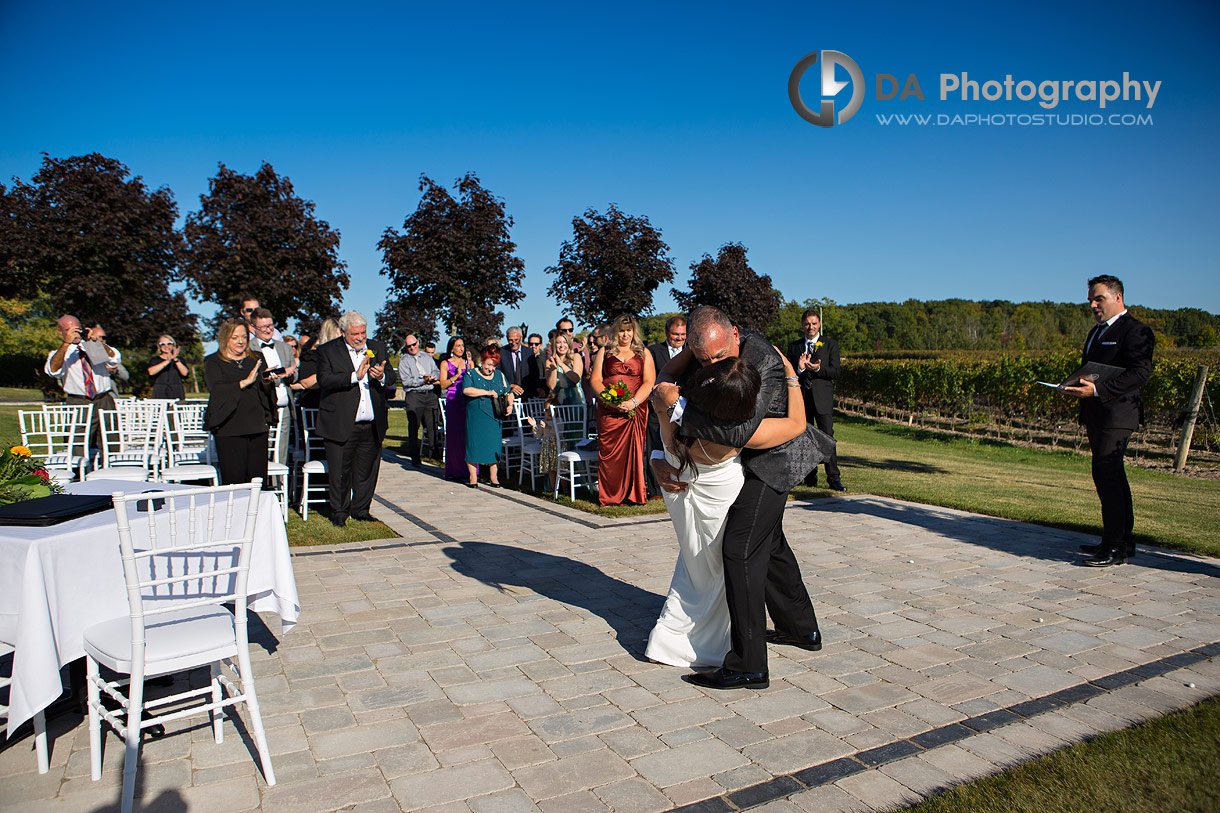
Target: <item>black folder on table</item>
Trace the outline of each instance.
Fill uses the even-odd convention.
[[[1042,385],[1058,389],[1063,389],[1069,386],[1077,386],[1083,381],[1089,381],[1095,384],[1106,382],[1124,372],[1126,368],[1112,365],[1108,365],[1095,362],[1087,362],[1058,384],[1041,381],[1036,382]]]
[[[47,496],[0,506],[0,525],[15,526],[48,526],[106,510],[112,507],[113,501],[111,495],[91,495],[54,494]]]

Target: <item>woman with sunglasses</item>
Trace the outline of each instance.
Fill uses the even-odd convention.
[[[174,339],[166,334],[158,338],[157,355],[150,360],[147,370],[148,374],[153,381],[153,387],[150,397],[154,399],[168,399],[180,402],[185,399],[183,380],[190,372],[189,368],[180,360],[178,347]]]

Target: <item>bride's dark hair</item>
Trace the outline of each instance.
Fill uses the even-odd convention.
[[[761,384],[760,374],[737,355],[700,368],[682,387],[682,394],[687,400],[687,408],[693,408],[718,420],[729,422],[739,422],[751,418],[755,413],[757,397]],[[682,473],[688,467],[697,474],[697,468],[691,456],[691,445],[694,439],[682,436],[680,426],[673,437],[671,450],[679,462],[678,473]]]

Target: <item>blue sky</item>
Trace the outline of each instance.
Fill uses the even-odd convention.
[[[527,273],[526,300],[508,318],[545,329],[560,315],[545,289],[574,215],[614,203],[661,228],[684,286],[690,264],[729,240],[745,243],[754,269],[769,275],[787,298],[829,297],[840,302],[944,298],[1082,301],[1087,276],[1111,272],[1123,278],[1132,304],[1220,310],[1219,151],[1220,6],[1212,2],[1174,2],[1155,11],[1136,3],[775,3],[457,4],[377,3],[52,4],[4,0],[0,4],[0,179],[32,177],[44,151],[59,157],[96,151],[121,160],[153,187],[171,187],[182,215],[194,210],[219,162],[246,174],[269,160],[342,236],[340,251],[353,281],[343,303],[373,316],[386,300],[377,239],[416,208],[420,173],[447,184],[472,169],[506,204]],[[1122,80],[1162,81],[1155,105],[1067,100],[1050,112],[1031,102],[939,100],[939,75],[966,71],[973,80]],[[862,68],[866,97],[854,119],[833,128],[817,128],[798,117],[787,99],[788,75],[803,55],[822,48],[843,51]],[[1116,113],[1149,113],[1146,126],[883,126],[877,114]],[[873,93],[877,73],[916,74],[925,100],[877,101]],[[801,87],[812,107],[819,93],[815,68]],[[665,286],[653,302],[656,311],[675,309]]]

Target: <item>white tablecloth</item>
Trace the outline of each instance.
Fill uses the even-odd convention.
[[[84,655],[83,631],[93,623],[130,614],[113,511],[109,510],[44,528],[0,526],[0,640],[14,645],[8,733],[55,700],[62,692],[59,669]],[[279,614],[286,633],[299,617],[300,607],[284,524],[275,493],[261,493],[248,582],[249,609]],[[184,486],[142,482],[98,480],[68,485],[67,490],[78,494],[110,494],[115,491],[175,490]]]

